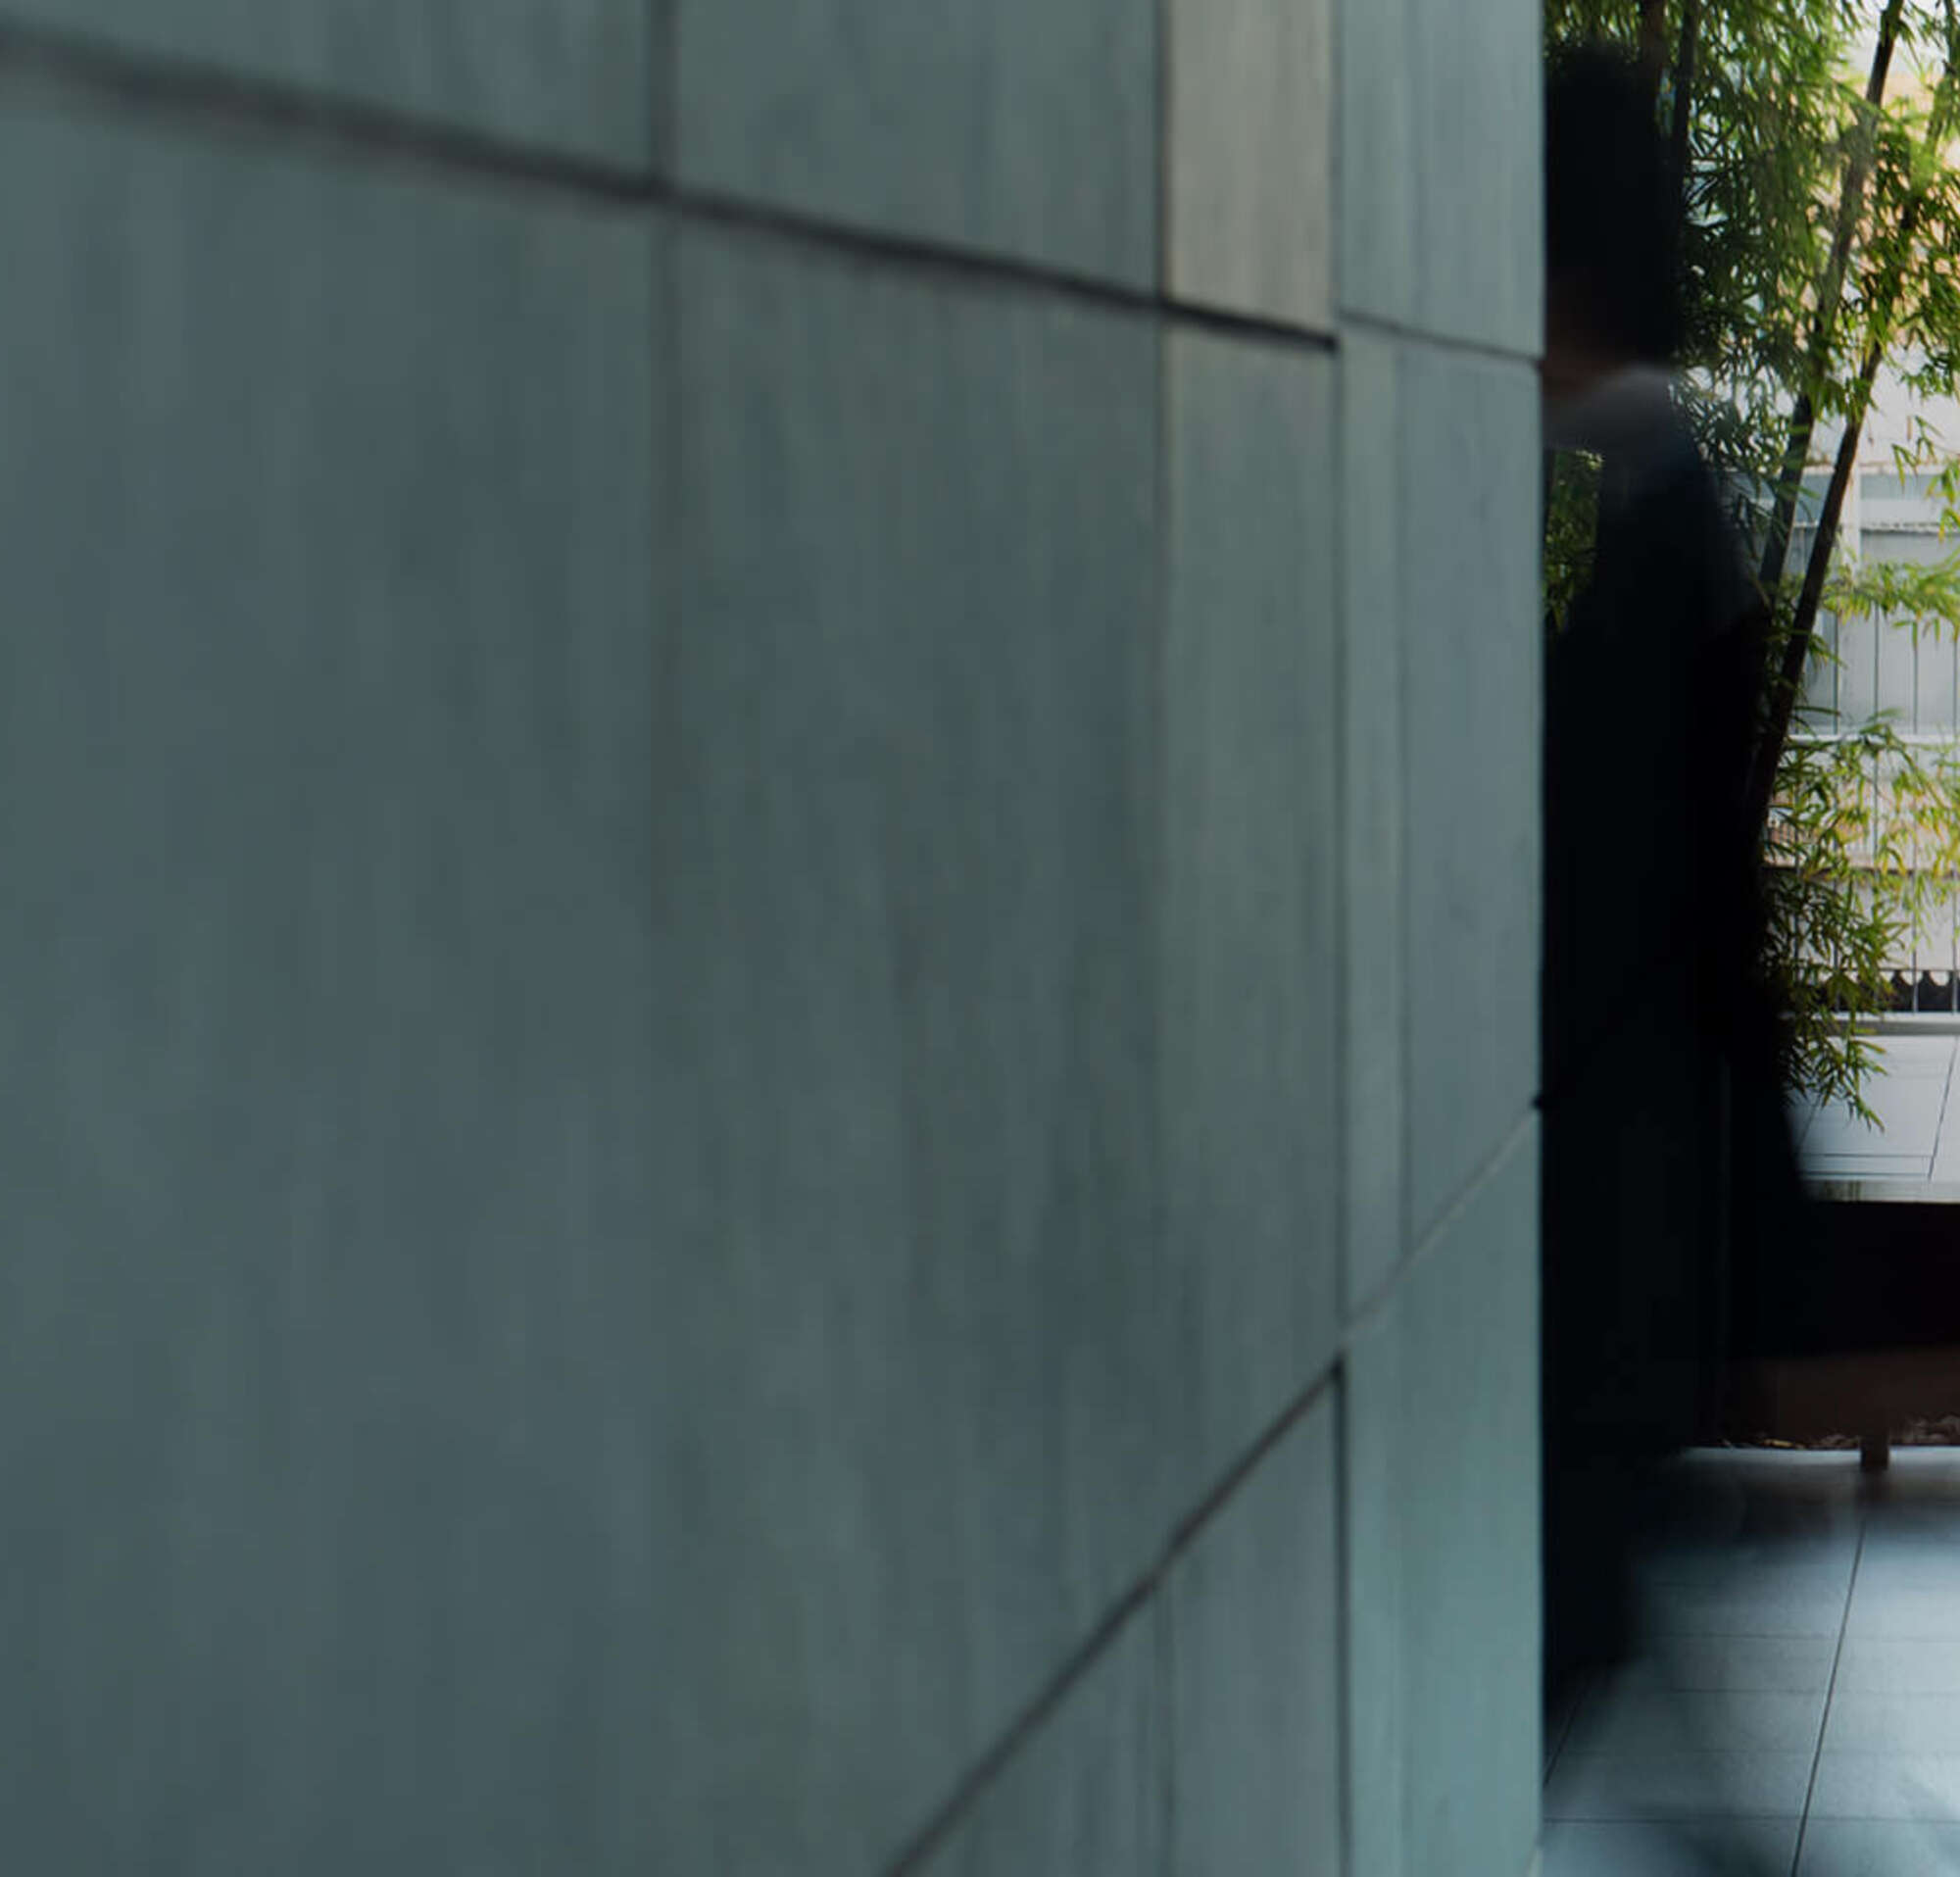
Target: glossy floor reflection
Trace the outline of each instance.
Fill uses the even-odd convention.
[[[1642,1877],[1710,1871],[1803,1877],[1921,1877],[1922,1873],[1960,1873],[1960,1449],[1896,1450],[1889,1472],[1862,1475],[1854,1453],[1696,1452],[1674,1468],[1679,1504],[1640,1565],[1644,1643],[1639,1660],[1590,1685],[1548,1722],[1543,1877]]]

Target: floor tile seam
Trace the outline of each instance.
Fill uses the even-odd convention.
[[[1823,1756],[1828,1759],[1846,1759],[1864,1761],[1907,1759],[1918,1761],[1950,1761],[1960,1764],[1960,1747],[1931,1751],[1924,1751],[1901,1745],[1870,1746],[1828,1744]]]
[[[1824,1581],[1821,1573],[1817,1581],[1809,1583],[1748,1583],[1747,1574],[1739,1572],[1736,1579],[1653,1585],[1656,1596],[1664,1590],[1686,1597],[1693,1593],[1709,1600],[1737,1595],[1740,1591],[1752,1591],[1786,1606],[1796,1606],[1807,1601],[1819,1601],[1843,1594],[1840,1586]]]
[[[1934,1150],[1928,1171],[1928,1180],[1934,1178],[1943,1145],[1947,1111],[1950,1107],[1951,1091],[1955,1055],[1960,1052],[1960,1044],[1949,1046],[1946,1064],[1946,1072],[1942,1081],[1939,1113],[1934,1136]]]
[[[1557,1731],[1557,1738],[1546,1759],[1542,1788],[1547,1787],[1566,1749],[1579,1716],[1591,1703],[1597,1692],[1597,1682],[1595,1678],[1583,1685],[1579,1693],[1566,1704],[1562,1722]]]
[[[1785,1694],[1815,1700],[1826,1692],[1822,1689],[1810,1690],[1767,1689],[1742,1689],[1722,1685],[1701,1686],[1682,1684],[1655,1690],[1656,1695],[1683,1696]]]
[[[1830,1729],[1832,1702],[1836,1694],[1838,1678],[1842,1662],[1864,1542],[1864,1520],[1859,1518],[1857,1549],[1853,1556],[1837,1645],[1835,1650],[1808,1780],[1791,1858],[1790,1877],[1799,1877],[1811,1809],[1823,1761],[1824,1743]]]
[[[1596,1814],[1592,1813],[1547,1815],[1544,1822],[1548,1824],[1651,1825],[1691,1823],[1797,1823],[1797,1813],[1777,1810],[1723,1811],[1676,1810],[1661,1812]],[[1838,1817],[1883,1820],[1888,1818],[1897,1819],[1897,1814],[1830,1814],[1834,1818]],[[1921,1822],[1960,1822],[1956,1819]]]
[[[1827,1630],[1782,1631],[1739,1630],[1691,1630],[1660,1628],[1655,1631],[1656,1636],[1671,1643],[1705,1642],[1800,1642],[1821,1643],[1831,1641],[1834,1631]],[[1943,1638],[1904,1638],[1898,1640],[1943,1640],[1960,1642],[1960,1634]]]
[[[1866,1749],[1833,1746],[1823,1754],[1826,1760],[1854,1760],[1867,1765],[1873,1762],[1890,1761],[1960,1769],[1960,1748],[1930,1749],[1895,1745],[1890,1747]]]
[[[1953,1689],[1857,1690],[1846,1689],[1840,1692],[1850,1699],[1923,1703],[1939,1702],[1960,1704],[1960,1682]]]
[[[1750,1823],[1798,1824],[1800,1815],[1788,1810],[1713,1811],[1679,1808],[1663,1811],[1597,1813],[1546,1813],[1544,1820],[1545,1825],[1576,1824],[1622,1825],[1673,1825],[1692,1823]],[[1896,1817],[1896,1814],[1870,1814],[1874,1818]],[[1865,1814],[1844,1814],[1861,1817]]]
[[[1759,1758],[1765,1755],[1794,1757],[1810,1754],[1811,1748],[1804,1746],[1736,1748],[1680,1745],[1660,1748],[1596,1750],[1569,1749],[1566,1757],[1573,1762],[1596,1762],[1613,1761],[1631,1765],[1652,1767],[1746,1757]]]
[[[1881,1642],[1905,1644],[1960,1646],[1960,1628],[1929,1633],[1894,1631],[1883,1628],[1875,1630],[1867,1626],[1849,1632],[1849,1640],[1854,1643]],[[1936,1690],[1925,1692],[1939,1693]]]

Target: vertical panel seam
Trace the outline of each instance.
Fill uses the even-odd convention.
[[[1156,106],[1154,231],[1157,249],[1154,273],[1157,292],[1161,298],[1169,298],[1172,278],[1172,189],[1174,125],[1172,96],[1173,22],[1174,0],[1155,0],[1155,102]]]
[[[652,28],[654,72],[649,75],[656,94],[658,117],[652,156],[656,175],[678,180],[680,145],[679,111],[684,92],[679,72],[682,38],[680,27],[681,9],[687,0],[642,0],[653,9]]]

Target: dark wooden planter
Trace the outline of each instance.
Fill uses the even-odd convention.
[[[1960,1187],[1870,1181],[1831,1183],[1817,1188],[1823,1268],[1808,1274],[1791,1271],[1788,1281],[1806,1291],[1803,1313],[1829,1353],[1755,1363],[1739,1376],[1728,1417],[1730,1437],[1810,1442],[1834,1435],[1859,1435],[1867,1468],[1886,1463],[1890,1437],[1908,1421],[1960,1413]]]

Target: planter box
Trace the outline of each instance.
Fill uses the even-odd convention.
[[[1738,1377],[1728,1418],[1730,1436],[1808,1442],[1832,1434],[1865,1434],[1868,1443],[1913,1419],[1960,1413],[1960,1187],[1919,1181],[1848,1180],[1815,1183],[1825,1268],[1812,1277],[1812,1320],[1829,1322],[1833,1354],[1753,1363]]]

